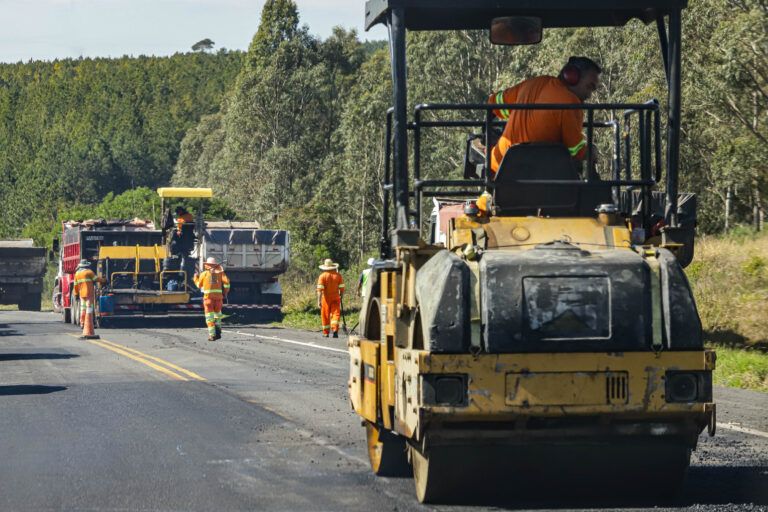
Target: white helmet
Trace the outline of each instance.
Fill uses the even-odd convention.
[[[372,257],[367,260],[367,265],[372,267],[375,262],[375,258]]]
[[[205,265],[208,266],[216,266],[219,264],[218,263],[215,257],[211,256],[209,256],[206,260]]]

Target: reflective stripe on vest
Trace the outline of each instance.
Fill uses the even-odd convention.
[[[585,141],[583,140],[576,145],[576,146],[568,148],[570,153],[571,157],[575,157],[579,152],[585,145]]]
[[[501,119],[508,119],[510,115],[510,111],[505,109],[495,110],[496,115]],[[495,104],[504,104],[503,94],[503,90],[497,93],[495,100]]]

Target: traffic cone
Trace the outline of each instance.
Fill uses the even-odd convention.
[[[94,318],[93,314],[94,310],[94,302],[92,298],[88,298],[86,301],[86,308],[84,309],[84,313],[82,321],[83,328],[82,337],[84,339],[99,339],[99,336],[95,334],[94,329]]]

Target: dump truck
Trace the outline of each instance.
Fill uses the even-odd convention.
[[[193,254],[198,263],[198,268],[203,268],[203,262],[212,255],[220,262],[230,281],[230,290],[223,310],[229,314],[236,313],[241,317],[260,319],[279,318],[282,307],[282,291],[278,276],[287,270],[290,260],[290,233],[285,230],[271,230],[261,229],[258,222],[228,221],[206,221],[206,226],[201,243]]]
[[[58,264],[58,272],[54,282],[52,301],[54,311],[60,314],[63,322],[78,325],[80,320],[78,297],[73,292],[74,278],[79,262],[84,259],[91,262],[91,269],[96,272],[102,247],[119,247],[154,246],[161,243],[161,233],[151,221],[136,218],[129,220],[117,220],[91,219],[83,221],[71,220],[62,222],[61,243],[55,242],[54,248],[59,253]]]
[[[550,489],[578,481],[598,493],[620,487],[646,496],[679,492],[702,430],[714,435],[716,411],[711,392],[716,353],[704,348],[700,317],[683,268],[692,259],[696,198],[678,192],[681,93],[681,12],[687,0],[622,2],[587,0],[576,7],[566,1],[465,0],[369,0],[366,4],[366,29],[381,23],[388,27],[393,83],[393,107],[386,112],[385,180],[380,254],[371,271],[361,312],[360,334],[349,338],[349,402],[364,424],[371,470],[378,475],[413,475],[417,498],[423,502],[451,501],[488,487],[523,491],[540,474]],[[494,44],[539,43],[544,30],[562,27],[623,27],[633,18],[656,26],[668,88],[665,102],[559,105],[417,103],[406,96],[406,31],[487,29]],[[587,155],[581,170],[562,143],[536,142],[514,145],[507,151],[496,173],[490,171],[489,150],[475,155],[467,144],[463,179],[424,177],[421,169],[426,130],[469,130],[490,150],[494,134],[504,123],[495,121],[492,110],[583,110]],[[611,166],[600,176],[591,159],[593,143],[610,144]],[[430,225],[421,215],[428,198],[453,199],[439,203]],[[486,193],[488,215],[481,215],[474,199]],[[431,142],[454,140],[442,133]]]
[[[17,304],[20,310],[41,311],[41,296],[43,289],[43,278],[46,272],[46,248],[35,247],[32,239],[5,239],[0,241],[0,304]]]

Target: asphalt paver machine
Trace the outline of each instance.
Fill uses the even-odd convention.
[[[585,0],[577,5],[563,0],[441,0],[371,0],[366,3],[366,28],[381,23],[388,27],[395,103],[387,114],[386,179],[380,260],[374,264],[361,312],[360,335],[348,338],[350,359],[349,392],[352,408],[363,418],[371,467],[377,475],[413,473],[418,500],[429,503],[463,498],[467,492],[494,486],[520,490],[537,475],[548,475],[548,485],[562,486],[580,479],[586,487],[625,486],[640,493],[673,493],[681,487],[699,436],[706,427],[714,435],[715,417],[711,386],[716,353],[704,349],[700,319],[683,267],[692,259],[695,196],[678,193],[681,86],[681,12],[686,0],[636,1]],[[654,100],[638,104],[584,104],[586,143],[590,149],[597,130],[614,130],[611,175],[602,179],[593,172],[579,173],[564,145],[545,143],[513,145],[493,178],[487,155],[471,165],[463,180],[421,178],[422,132],[433,127],[464,126],[484,129],[485,146],[492,147],[493,109],[566,109],[574,106],[555,105],[419,104],[408,117],[406,81],[406,30],[484,29],[508,43],[533,42],[530,33],[515,33],[517,27],[540,34],[554,27],[622,27],[633,19],[656,25],[668,87],[666,107]],[[457,208],[422,237],[422,201],[431,197],[474,198],[485,189],[490,197],[489,216],[479,216],[473,204]],[[440,112],[461,112],[473,118],[462,122],[439,120]],[[618,112],[624,118],[601,120],[601,112]],[[662,146],[662,115],[667,138]]]

